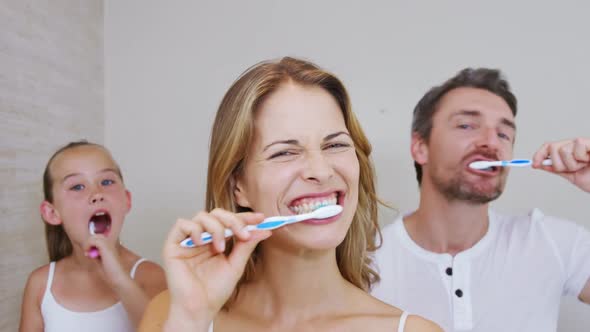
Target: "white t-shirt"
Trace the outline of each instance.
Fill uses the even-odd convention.
[[[582,227],[570,222],[543,215],[541,211],[535,209],[527,216],[503,216],[489,210],[490,223],[486,235],[473,247],[456,255],[434,253],[421,248],[409,237],[401,218],[382,229],[383,241],[382,247],[376,252],[375,261],[382,281],[373,288],[372,294],[383,301],[434,321],[446,331],[509,332],[533,332],[556,331],[561,295],[578,296],[590,277],[590,233]]]

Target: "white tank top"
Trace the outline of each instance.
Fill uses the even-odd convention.
[[[126,311],[120,301],[113,305],[100,311],[88,312],[76,312],[65,308],[57,302],[52,294],[51,289],[55,267],[55,262],[51,262],[50,265],[46,289],[41,304],[41,311],[44,323],[44,332],[77,332],[81,331],[88,332],[99,332],[106,331],[119,332],[134,331],[133,325],[129,319]],[[130,275],[133,280],[137,267],[143,262],[147,260],[144,258],[139,258],[130,271]]]
[[[397,332],[403,332],[405,327],[406,321],[409,314],[405,311],[403,311],[401,316],[400,319]],[[209,327],[208,332],[213,332],[213,322],[212,322]]]

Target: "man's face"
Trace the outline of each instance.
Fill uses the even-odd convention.
[[[450,201],[456,200],[482,204],[494,200],[502,193],[508,173],[507,168],[496,167],[486,170],[477,170],[469,168],[469,163],[480,160],[504,160],[512,158],[515,134],[514,117],[508,104],[500,97],[486,90],[474,88],[458,88],[448,92],[440,101],[433,117],[433,126],[428,142],[414,135],[412,151],[415,159],[422,167],[423,173],[422,186],[428,181]]]

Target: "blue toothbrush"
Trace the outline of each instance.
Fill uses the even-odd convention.
[[[487,169],[491,167],[524,167],[532,165],[532,159],[512,159],[514,160],[496,161],[476,161],[469,164],[469,167],[473,169]],[[549,159],[544,159],[541,165],[547,166],[551,166],[553,162]]]
[[[256,225],[249,225],[245,228],[249,231],[256,230],[271,230],[290,224],[311,219],[325,219],[336,215],[342,212],[343,208],[339,205],[330,205],[321,207],[309,213],[296,215],[270,217],[265,219],[260,223]],[[201,240],[203,245],[212,242],[212,235],[206,231],[201,234]],[[190,237],[183,240],[180,244],[181,247],[191,248],[196,246]],[[225,229],[225,237],[233,236],[233,232],[229,229]]]

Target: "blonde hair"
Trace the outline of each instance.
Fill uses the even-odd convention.
[[[305,86],[318,86],[334,97],[343,113],[345,124],[353,141],[360,167],[358,206],[351,225],[343,241],[336,249],[337,264],[340,272],[344,278],[359,288],[368,291],[373,283],[379,280],[377,272],[371,268],[372,261],[369,253],[377,249],[375,238],[378,234],[381,239],[378,223],[378,199],[376,194],[374,169],[372,162],[369,158],[372,148],[351,108],[348,93],[339,79],[330,73],[309,62],[294,58],[286,57],[276,61],[265,61],[252,66],[235,81],[224,96],[218,109],[212,130],[209,157],[206,199],[206,210],[221,208],[236,212],[248,211],[236,204],[234,197],[234,179],[241,171],[254,135],[254,114],[265,98],[288,81]],[[241,285],[253,279],[257,262],[260,257],[256,249],[250,259],[233,295],[226,305],[230,304],[236,297]],[[230,241],[226,252],[230,252],[232,246]]]

